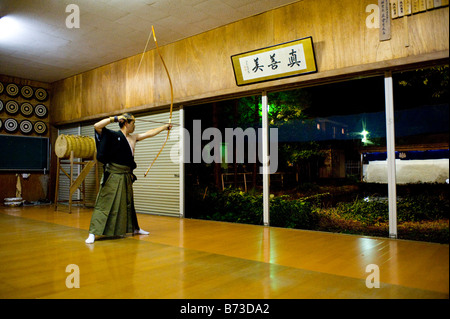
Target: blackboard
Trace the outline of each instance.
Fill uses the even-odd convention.
[[[44,174],[49,170],[49,138],[0,135],[0,171],[43,171]]]

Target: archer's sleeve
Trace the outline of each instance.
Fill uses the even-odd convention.
[[[95,129],[95,138],[97,153],[97,160],[102,163],[107,164],[110,160],[110,144],[112,140],[112,138],[113,132],[105,127],[104,126],[101,133],[98,133]]]

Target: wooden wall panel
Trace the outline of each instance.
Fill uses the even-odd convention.
[[[391,40],[379,42],[379,29],[366,27],[366,20],[369,14],[365,8],[370,4],[378,4],[375,0],[305,0],[230,24],[160,48],[173,82],[175,103],[186,103],[230,95],[241,95],[276,87],[292,86],[319,82],[328,78],[373,71],[400,65],[448,59],[449,39],[449,8],[445,7],[397,19],[391,21]],[[142,54],[116,62],[53,84],[52,117],[55,125],[93,119],[126,111],[144,111],[154,108],[168,106],[170,102],[170,89],[166,73],[156,50],[146,51],[139,70],[137,70]],[[301,38],[308,36],[313,37],[319,73],[242,87],[236,87],[230,56],[235,54],[257,49]]]
[[[125,100],[120,103],[124,103],[124,107],[129,107],[135,105],[145,105],[154,99],[153,93],[155,89],[155,85],[153,77],[154,58],[155,52],[153,51],[145,52],[140,68],[139,63],[143,54],[124,60],[126,71],[126,79],[127,77],[126,85]]]
[[[41,199],[48,199],[49,184],[48,181],[48,175],[37,173],[31,173],[29,177],[25,179],[20,173],[18,178],[17,173],[6,173],[2,172],[0,175],[0,205],[3,205],[4,198],[16,197],[16,189],[17,179],[20,178],[21,188],[21,192],[23,200],[30,201],[37,201]]]
[[[408,17],[410,45],[407,49],[409,55],[418,55],[423,54],[431,50],[436,51],[445,50],[449,51],[449,28],[448,24],[449,20],[449,8],[445,7],[440,9],[429,11]],[[402,20],[394,20],[398,22]]]
[[[52,89],[59,94],[52,95],[52,103],[54,103],[54,107],[52,108],[51,113],[53,119],[66,118],[81,118],[81,109],[82,83],[83,75],[78,75],[53,83]],[[61,94],[62,91],[65,94]]]

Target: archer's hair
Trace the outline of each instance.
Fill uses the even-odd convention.
[[[121,115],[125,117],[127,122],[129,123],[135,120],[135,117],[130,113],[125,113]],[[119,122],[119,127],[122,128],[124,126],[125,122]]]

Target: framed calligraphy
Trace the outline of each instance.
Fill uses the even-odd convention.
[[[252,51],[231,56],[237,86],[246,85],[283,78],[313,73],[317,72],[317,68],[314,51],[312,37],[308,37]]]

